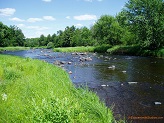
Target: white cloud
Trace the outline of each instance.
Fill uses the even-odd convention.
[[[54,17],[50,16],[43,16],[43,19],[50,21],[56,20]]]
[[[0,15],[5,16],[11,16],[12,15],[17,11],[13,8],[3,8],[5,9],[0,9]]]
[[[11,18],[8,20],[20,22],[26,21],[19,18],[15,17],[14,18]]]
[[[50,28],[46,27],[36,26],[28,26],[25,28],[30,29],[32,29],[40,31],[44,30],[48,30]]]
[[[84,15],[74,16],[74,19],[77,20],[97,20],[97,16],[95,15],[90,15],[86,14]]]
[[[71,19],[71,17],[70,16],[66,16],[66,19]]]
[[[33,38],[40,37],[41,34],[44,34],[45,36],[49,34],[48,32],[47,32],[50,28],[42,26],[28,26],[24,24],[18,24],[17,26],[20,28],[24,28],[22,30],[26,38]]]
[[[28,21],[26,22],[33,22],[31,23],[35,22],[44,21],[40,18],[30,18],[26,20]]]
[[[41,1],[47,2],[51,2],[53,0],[43,0]]]
[[[83,25],[81,24],[76,24],[75,26],[79,27],[83,27]]]
[[[96,1],[102,2],[104,0],[98,0]]]
[[[18,24],[17,26],[20,28],[25,27],[25,25],[23,24]]]

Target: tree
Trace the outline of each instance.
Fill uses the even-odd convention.
[[[50,33],[46,38],[46,45],[50,42],[52,42],[52,39]]]
[[[81,46],[86,46],[93,45],[92,40],[92,39],[91,35],[92,37],[91,32],[87,27],[84,27],[80,29],[81,34],[80,32],[81,36],[80,42]]]
[[[0,23],[0,46],[3,47],[8,46],[9,42],[8,38],[9,36],[9,28],[1,22]]]
[[[63,45],[61,46],[65,47],[69,47],[72,46],[70,45],[74,43],[72,43],[73,41],[73,36],[76,29],[75,26],[68,27],[68,25],[65,29],[63,36],[64,41],[63,39]]]
[[[116,17],[116,19],[119,24],[120,27],[121,25],[122,30],[122,34],[120,38],[122,39],[120,39],[122,43],[122,44],[127,45],[137,44],[136,43],[136,41],[135,34],[130,31],[130,27],[128,25],[128,19],[126,14],[127,14],[124,10],[119,13],[118,14]]]
[[[92,30],[93,39],[94,37],[100,45],[103,44],[105,44],[116,45],[121,43],[120,40],[121,35],[122,31],[121,26],[120,28],[119,24],[113,16],[105,15],[103,15],[94,25],[91,30]]]
[[[45,36],[42,34],[38,40],[39,44],[39,46],[45,46],[46,45]]]
[[[128,20],[129,27],[130,25],[131,32],[135,33],[136,37],[136,39],[140,45],[144,48],[147,48],[153,50],[157,49],[163,46],[164,44],[164,34],[163,36],[164,28],[164,4],[163,0],[129,0],[128,3],[126,3],[124,10],[127,14],[126,13]]]
[[[26,38],[25,42],[25,46],[28,47],[38,47],[39,45],[38,38]]]
[[[20,29],[16,26],[11,26],[9,27],[5,25],[1,22],[0,23],[0,46],[4,47],[5,46],[24,46],[25,37],[24,34],[23,34],[21,29]]]
[[[63,41],[64,40],[63,37],[64,32],[62,30],[58,30],[60,31],[57,31],[57,33],[56,37],[54,41],[54,47],[62,47]]]

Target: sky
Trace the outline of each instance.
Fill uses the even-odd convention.
[[[77,27],[78,28],[84,27],[85,26],[89,28],[103,15],[110,15],[114,16],[120,12],[128,0],[0,0],[0,22],[8,26],[13,25],[15,25],[21,29],[24,34],[26,38],[33,38],[38,37],[42,34],[46,36],[49,34],[51,35],[55,33],[55,34],[60,30],[64,30],[67,26],[71,26],[73,25]]]

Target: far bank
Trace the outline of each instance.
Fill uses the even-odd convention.
[[[139,56],[154,57],[163,58],[164,56],[164,48],[163,48],[156,50],[152,50],[144,49],[139,46],[128,46],[120,45],[114,46],[106,45],[102,45],[100,46],[96,46],[80,47],[66,47],[54,48],[53,51],[56,52],[90,52],[107,53],[117,55],[128,55]]]

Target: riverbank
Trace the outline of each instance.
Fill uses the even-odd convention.
[[[22,58],[5,55],[0,55],[0,97],[1,95],[0,102],[0,122],[61,122],[66,122],[64,123],[73,122],[86,123],[90,122],[97,123],[110,123],[114,121],[113,115],[111,110],[109,109],[102,103],[100,101],[96,94],[93,93],[86,89],[78,89],[74,87],[68,75],[65,71],[58,67],[38,60],[33,60],[29,58]]]
[[[89,47],[74,47],[58,48],[54,48],[53,51],[56,52],[93,52],[104,53],[106,52],[110,54],[119,55],[125,55],[142,56],[150,56],[155,57],[164,58],[164,48],[162,48],[158,50],[153,50],[155,51],[145,49],[141,49],[140,46],[125,46],[121,45],[113,46],[113,47],[109,45],[103,45],[101,46],[97,46],[93,47],[95,46]]]
[[[139,46],[123,46],[119,45],[121,46],[114,46],[106,51],[109,52],[107,53],[118,55],[127,55],[142,56],[150,56],[155,57],[164,58],[164,48],[162,48],[158,50],[153,50],[141,49],[141,47]]]
[[[90,46],[86,47],[82,46],[80,47],[70,47],[58,48],[54,48],[53,51],[56,52],[94,52],[94,47],[92,46]]]
[[[0,47],[0,52],[6,51],[10,51],[23,50],[27,50],[31,48],[29,47]]]

